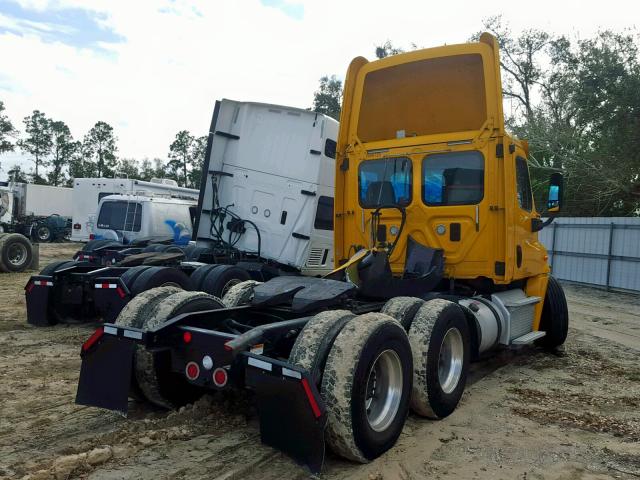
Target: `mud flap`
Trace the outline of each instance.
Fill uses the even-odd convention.
[[[132,298],[128,288],[124,284],[119,277],[101,277],[95,279],[93,286],[94,300],[96,311],[102,319],[104,323],[111,323],[116,320],[120,312],[124,307]]]
[[[27,311],[27,322],[32,325],[39,326],[49,326],[55,323],[49,319],[48,310],[50,293],[53,286],[53,278],[50,276],[37,275],[31,277],[25,287],[25,292]]]
[[[110,335],[105,335],[88,350],[82,354],[82,364],[75,403],[79,404],[103,408],[116,411],[126,415],[128,410],[128,398],[131,379],[134,349],[136,345],[133,341]]]
[[[246,368],[246,386],[255,392],[259,417],[261,438],[263,443],[282,451],[299,463],[305,465],[314,473],[320,473],[323,464],[325,448],[324,433],[327,422],[326,408],[316,388],[307,372],[295,366],[266,357],[247,353],[242,353]]]

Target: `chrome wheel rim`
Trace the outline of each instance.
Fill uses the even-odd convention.
[[[21,266],[25,262],[27,255],[27,250],[25,246],[19,243],[14,243],[9,247],[7,256],[9,263],[15,266]]]
[[[365,409],[369,425],[374,431],[381,432],[388,428],[396,417],[400,404],[402,395],[403,377],[401,362],[397,353],[392,350],[384,350],[376,359],[370,368],[367,380],[365,395]]]
[[[46,227],[39,227],[37,231],[37,235],[40,240],[44,240],[48,239],[49,235],[49,229]]]
[[[456,328],[450,328],[446,333],[441,344],[438,362],[438,374],[440,386],[444,393],[448,394],[454,391],[458,384],[461,376],[464,357],[464,350],[461,332]]]

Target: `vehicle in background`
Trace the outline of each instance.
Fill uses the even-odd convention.
[[[223,100],[216,103],[211,126],[195,218],[192,241],[185,245],[187,216],[176,211],[186,200],[166,199],[158,195],[105,195],[101,202],[95,228],[96,239],[91,240],[76,256],[76,260],[50,265],[31,278],[26,289],[28,322],[35,325],[49,325],[68,319],[87,321],[99,320],[112,321],[133,297],[151,288],[169,284],[188,290],[203,290],[221,298],[234,284],[247,280],[264,281],[277,276],[313,275],[319,276],[333,269],[332,239],[333,221],[333,171],[338,122],[324,115],[300,109],[258,103]],[[173,231],[159,244],[158,237],[169,225]]]
[[[91,235],[96,222],[99,203],[104,198],[113,194],[146,196],[159,195],[187,200],[198,200],[199,192],[195,189],[179,187],[175,181],[170,179],[153,179],[149,182],[135,179],[111,178],[79,178],[74,180],[73,194],[72,228],[71,241],[85,242],[92,239]]]
[[[0,186],[0,233],[19,233],[37,242],[60,241],[70,236],[72,204],[72,189],[68,188],[24,183],[2,182]]]

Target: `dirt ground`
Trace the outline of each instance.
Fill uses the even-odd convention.
[[[362,466],[328,455],[322,479],[528,479],[589,480],[615,478],[640,479],[640,296],[565,285],[571,317],[570,336],[562,352],[554,356],[532,348],[501,352],[497,357],[474,364],[466,393],[457,411],[444,421],[430,421],[411,415],[396,446],[377,460]],[[23,288],[30,274],[0,274],[0,478],[63,479],[245,479],[309,478],[309,474],[282,454],[260,444],[256,414],[244,396],[208,396],[178,412],[165,412],[132,402],[128,419],[110,412],[73,404],[80,362],[79,345],[93,331],[91,326],[60,326],[36,329],[26,324]],[[41,265],[70,256],[78,245],[42,245]]]

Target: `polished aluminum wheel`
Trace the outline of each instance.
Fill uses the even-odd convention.
[[[404,381],[400,359],[396,352],[392,350],[385,350],[375,360],[369,372],[365,396],[365,405],[368,423],[374,431],[381,432],[388,428],[396,417],[401,400]]]
[[[448,394],[454,391],[458,384],[461,376],[463,366],[464,354],[463,340],[460,331],[456,328],[451,328],[446,332],[441,345],[438,363],[438,374],[440,386],[444,393]]]

